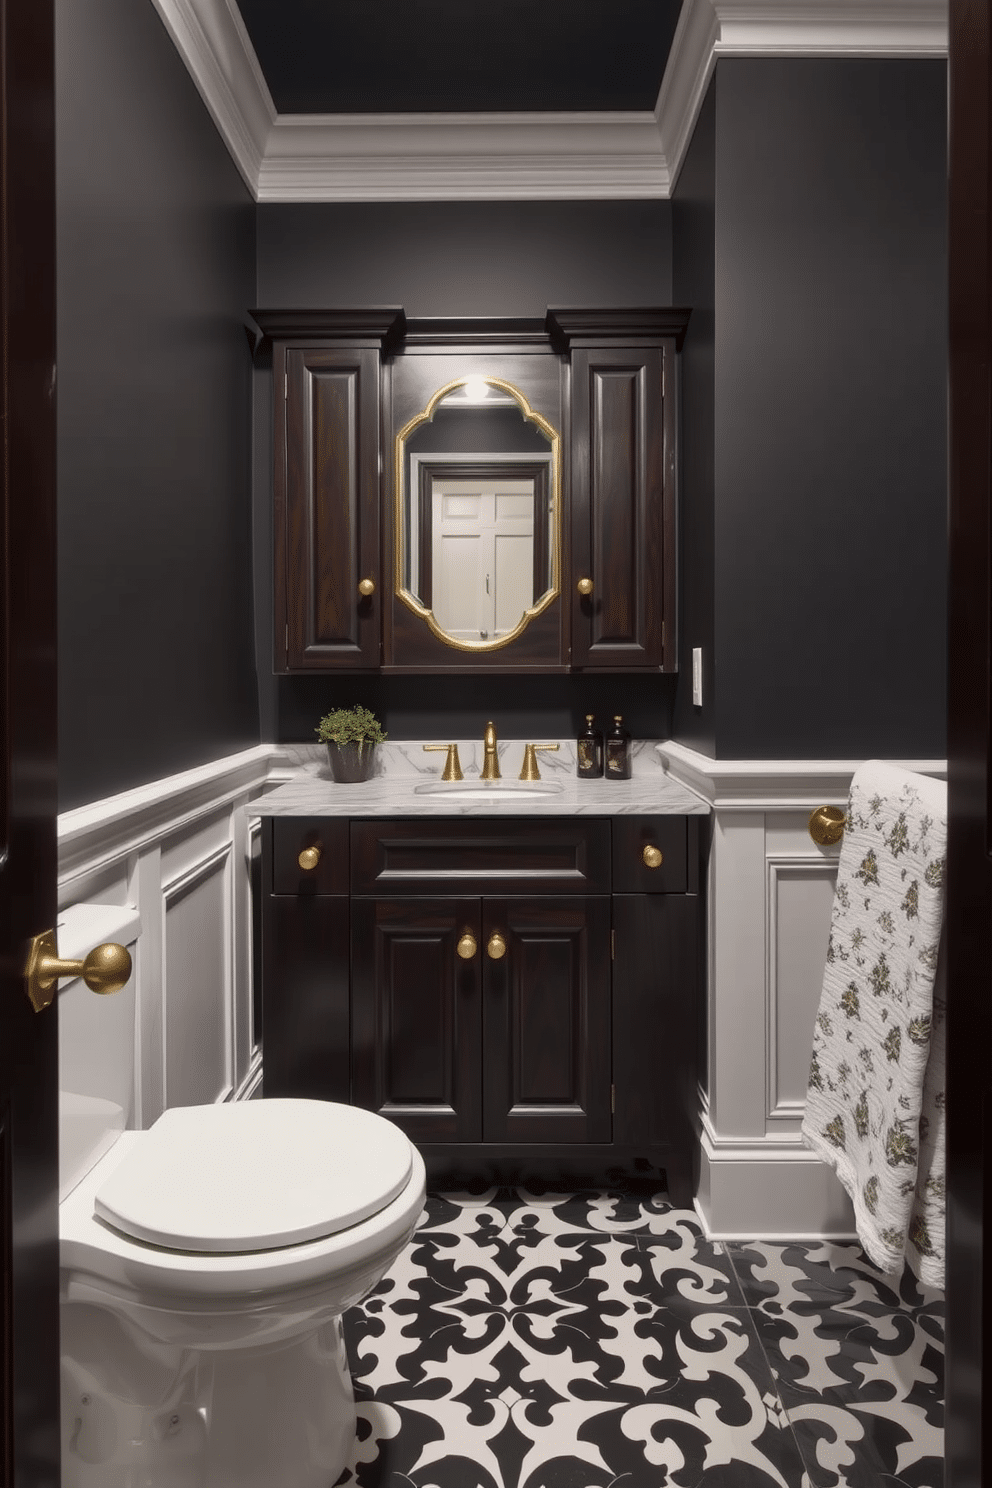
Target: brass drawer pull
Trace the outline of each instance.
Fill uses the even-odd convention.
[[[653,845],[648,845],[643,848],[642,857],[645,864],[649,869],[655,869],[661,866],[663,859],[663,854],[661,850]]]
[[[372,578],[364,578],[358,585],[359,594],[365,598],[370,597],[375,591],[375,584]]]
[[[298,857],[298,863],[301,870],[308,872],[316,869],[322,854],[321,847],[318,843],[301,851]]]
[[[490,958],[494,960],[501,959],[506,953],[506,943],[504,939],[498,932],[494,932],[490,937],[487,947],[487,952]]]
[[[577,583],[577,590],[580,595],[585,596],[592,594],[594,587],[593,581],[590,578],[586,577],[580,579]]]
[[[471,933],[466,932],[460,939],[457,944],[457,953],[459,957],[466,960],[474,957],[477,951],[477,943],[474,937]]]

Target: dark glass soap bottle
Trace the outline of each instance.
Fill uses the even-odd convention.
[[[600,778],[603,774],[603,735],[593,728],[594,715],[586,715],[586,728],[579,733],[577,739],[576,772],[578,777],[584,779]]]
[[[630,735],[622,726],[622,715],[615,715],[612,728],[606,737],[605,746],[605,773],[608,779],[629,779],[631,775]]]

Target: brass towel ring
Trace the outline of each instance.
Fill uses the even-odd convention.
[[[816,808],[809,817],[808,828],[812,840],[819,846],[829,846],[834,845],[841,840],[846,823],[846,814],[840,808],[828,805]]]

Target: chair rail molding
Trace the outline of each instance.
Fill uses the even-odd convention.
[[[152,0],[244,179],[258,201],[307,201],[667,198],[671,193],[716,61],[726,56],[947,56],[947,0],[750,0],[685,0],[655,110],[634,112],[362,115],[278,115],[234,0]]]
[[[712,1238],[852,1236],[855,1228],[850,1202],[833,1171],[802,1143],[801,1131],[814,1023],[819,1004],[840,846],[817,847],[807,831],[810,812],[824,804],[846,805],[851,778],[861,760],[714,760],[676,742],[656,746],[668,773],[707,801],[713,811],[707,879],[706,1046],[700,1104],[700,1183],[695,1205]],[[893,761],[921,774],[946,777],[946,760]]]

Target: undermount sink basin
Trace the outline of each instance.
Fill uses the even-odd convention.
[[[414,794],[439,795],[456,797],[460,800],[493,800],[556,795],[562,791],[562,784],[548,781],[506,781],[500,780],[489,782],[479,780],[456,782],[445,782],[437,780],[414,787]]]

